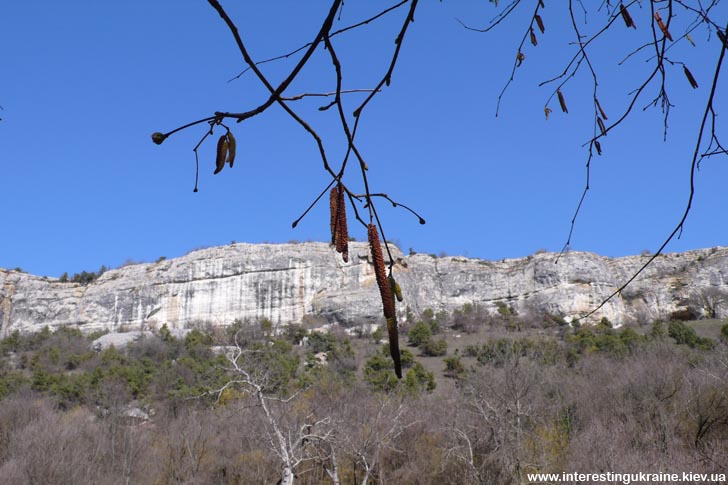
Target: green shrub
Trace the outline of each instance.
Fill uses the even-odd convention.
[[[678,345],[682,344],[687,345],[692,348],[697,348],[703,350],[708,350],[714,347],[715,343],[712,339],[700,337],[693,328],[680,321],[670,321],[668,325],[668,335],[675,340]]]
[[[425,342],[420,347],[424,354],[428,356],[444,356],[447,352],[447,342],[443,339],[435,340],[430,338]]]
[[[444,362],[446,366],[445,373],[446,377],[454,378],[458,378],[462,377],[465,373],[466,369],[459,356],[451,356],[445,358]]]
[[[431,327],[423,321],[419,321],[410,329],[408,333],[409,343],[415,346],[420,347],[430,339],[432,335]]]
[[[720,331],[720,335],[719,337],[722,342],[727,343],[728,343],[728,323],[727,323],[723,325],[722,324]]]

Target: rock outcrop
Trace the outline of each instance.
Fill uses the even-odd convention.
[[[275,325],[293,323],[339,323],[348,327],[381,322],[381,306],[367,244],[352,242],[348,264],[326,243],[294,244],[239,244],[198,250],[178,258],[153,263],[132,265],[108,271],[87,285],[0,269],[0,337],[16,330],[27,332],[45,327],[75,326],[85,331],[103,330],[149,330],[167,324],[170,329],[188,328],[197,324],[228,325],[236,319],[255,321],[268,318]],[[628,278],[648,259],[642,255],[612,259],[585,252],[568,252],[555,263],[556,255],[547,252],[525,258],[496,261],[419,254],[406,256],[392,246],[395,274],[404,294],[404,302],[397,307],[403,317],[408,306],[415,314],[427,308],[451,311],[469,302],[494,311],[500,301],[522,312],[533,310],[574,319],[591,310]],[[728,247],[661,255],[623,293],[606,304],[593,318],[607,317],[617,324],[636,318],[647,320],[678,313],[700,315],[713,312],[720,318],[728,314],[728,274]]]

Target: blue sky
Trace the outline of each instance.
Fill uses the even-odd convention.
[[[171,137],[161,146],[152,145],[149,136],[220,111],[244,111],[257,106],[266,94],[251,72],[234,82],[226,82],[243,68],[242,59],[220,18],[205,1],[129,2],[3,2],[0,7],[0,164],[0,206],[3,212],[0,239],[0,266],[49,276],[181,255],[195,248],[241,242],[323,241],[329,239],[328,203],[320,204],[293,230],[290,225],[329,181],[310,137],[278,107],[232,127],[239,143],[235,167],[214,176],[214,140],[201,148],[200,192],[194,194],[194,146],[205,131],[203,124]],[[547,27],[537,46],[525,45],[526,58],[503,100],[500,117],[494,117],[498,94],[507,79],[530,6],[486,35],[465,30],[454,19],[483,27],[497,11],[489,2],[422,2],[411,26],[390,87],[376,97],[363,116],[357,141],[368,163],[372,188],[416,209],[429,221],[423,227],[410,214],[379,202],[387,237],[406,250],[495,259],[525,256],[541,249],[560,251],[584,185],[585,143],[593,131],[590,78],[584,71],[563,87],[570,113],[564,116],[554,100],[548,122],[542,109],[553,88],[537,84],[559,73],[574,51],[565,8],[552,1],[541,14]],[[654,84],[630,118],[602,141],[604,155],[593,160],[591,188],[576,227],[571,247],[617,257],[657,248],[679,219],[687,199],[689,164],[720,45],[703,27],[692,33],[696,48],[683,41],[671,50],[670,58],[687,63],[701,87],[691,90],[679,66],[668,66],[667,88],[673,105],[667,142],[663,142],[660,110],[640,110],[657,93]],[[256,60],[290,51],[314,38],[328,2],[224,2]],[[612,120],[618,116],[649,67],[643,55],[620,67],[616,63],[649,35],[649,9],[632,8],[637,31],[618,24],[593,53],[600,80],[599,100]],[[343,63],[345,89],[372,88],[386,69],[404,8],[375,24],[333,39]],[[704,161],[697,178],[697,196],[682,238],[667,248],[676,251],[726,244],[725,209],[728,204],[726,159]],[[345,145],[333,111],[319,114],[320,98],[291,104],[324,136],[331,160],[341,160]],[[334,77],[327,54],[320,51],[285,94],[333,90]],[[390,2],[346,2],[339,27],[360,21]],[[264,65],[263,72],[277,85],[296,59]],[[360,93],[344,98],[349,114],[362,100]],[[726,72],[714,105],[725,108]],[[592,32],[607,15],[600,11],[583,29]],[[352,169],[344,181],[358,191],[362,184]],[[364,240],[366,230],[351,223],[351,235]],[[714,18],[728,18],[724,4]]]

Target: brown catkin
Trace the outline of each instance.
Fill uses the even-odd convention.
[[[600,113],[602,118],[605,120],[609,119],[608,118],[601,106],[597,98],[595,97],[594,99],[597,107]]]
[[[625,23],[626,27],[631,27],[635,29],[636,29],[636,25],[633,20],[626,7],[625,8],[623,4],[620,4],[620,13]]]
[[[220,136],[217,144],[216,159],[216,168],[214,174],[219,173],[223,169],[226,162],[226,158],[228,150],[227,134]]]
[[[395,369],[396,376],[401,379],[402,375],[400,355],[398,339],[398,330],[396,317],[387,318],[387,325],[389,341],[390,354],[393,360]]]
[[[599,141],[594,140],[594,145],[597,151],[598,155],[601,155],[602,153],[601,145],[600,145]]]
[[[533,29],[531,29],[530,32],[530,40],[533,46],[537,46],[538,43],[537,38]]]
[[[228,147],[228,151],[226,160],[229,164],[230,168],[232,168],[235,160],[236,154],[236,140],[232,133],[233,132],[228,131],[227,135]]]
[[[545,32],[545,29],[542,18],[537,14],[535,14],[534,17],[538,27],[542,34]]]
[[[336,248],[337,252],[341,253],[343,258],[344,262],[348,262],[348,229],[346,215],[345,190],[342,184],[340,182],[335,189],[337,190],[335,230]]]
[[[684,73],[690,84],[693,89],[697,89],[698,88],[698,84],[695,79],[691,72],[689,70],[685,65],[683,65]]]
[[[557,94],[559,102],[561,108],[564,113],[568,113],[568,109],[566,105],[564,96],[560,90],[557,90]]]
[[[607,135],[606,128],[601,118],[599,117],[597,117],[597,122],[602,135],[602,136],[606,136]]]
[[[337,215],[338,193],[337,187],[333,187],[330,192],[330,221],[331,243],[332,245],[336,245],[336,239],[337,231],[336,227]]]
[[[665,37],[669,39],[670,41],[674,41],[669,31],[663,21],[659,13],[660,12],[655,12],[654,17],[657,22],[660,29],[663,33]]]
[[[376,225],[368,224],[368,239],[378,287],[380,291],[380,296],[382,301],[384,314],[385,318],[391,318],[395,316],[394,303],[392,297],[392,293],[386,273],[382,250]]]
[[[377,284],[379,288],[383,307],[383,311],[387,324],[390,353],[394,362],[395,368],[395,372],[398,378],[402,378],[398,337],[398,329],[392,292],[386,272],[382,250],[376,225],[368,224],[368,239],[374,267]]]

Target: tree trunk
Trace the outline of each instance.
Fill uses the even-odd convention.
[[[284,467],[281,480],[279,483],[282,485],[293,485],[294,481],[294,475],[292,471],[289,467]]]

